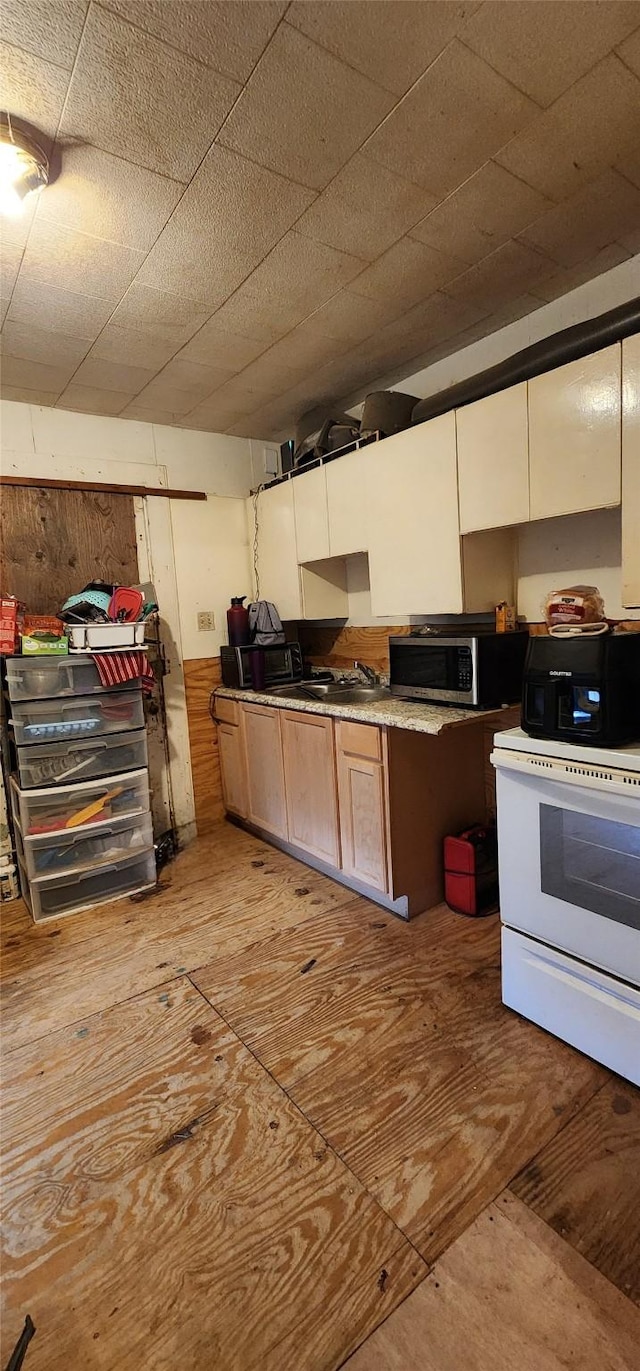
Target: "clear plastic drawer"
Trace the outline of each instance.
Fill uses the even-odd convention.
[[[85,695],[103,690],[95,660],[91,655],[68,655],[60,657],[35,656],[7,658],[7,681],[10,700],[15,701],[54,698],[62,696]]]
[[[144,714],[141,690],[133,690],[106,692],[101,695],[68,697],[13,703],[11,723],[16,744],[20,746],[89,738],[144,727]]]
[[[26,791],[19,788],[14,777],[11,778],[10,794],[14,819],[24,838],[31,835],[63,831],[69,827],[85,829],[103,821],[144,814],[149,810],[149,792],[148,773],[146,769],[114,775],[108,778],[66,786]]]
[[[72,828],[53,834],[49,833],[23,838],[17,826],[16,831],[19,858],[24,864],[29,880],[59,875],[80,869],[115,862],[124,857],[153,847],[153,832],[151,814],[144,814],[133,819],[129,816],[76,829]]]
[[[26,789],[60,785],[141,768],[147,765],[146,733],[143,729],[109,736],[81,739],[71,742],[36,744],[16,749],[20,787]]]
[[[59,876],[42,877],[30,882],[23,866],[19,863],[22,894],[36,922],[80,911],[154,886],[156,881],[155,852],[151,849],[90,870],[82,870]]]

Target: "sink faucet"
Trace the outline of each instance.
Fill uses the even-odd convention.
[[[367,665],[357,660],[354,663],[354,669],[360,671],[370,685],[378,685],[380,680],[378,673]]]

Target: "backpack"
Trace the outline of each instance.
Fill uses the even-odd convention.
[[[285,635],[279,615],[274,603],[262,600],[249,604],[249,629],[252,642],[262,646],[285,644]]]

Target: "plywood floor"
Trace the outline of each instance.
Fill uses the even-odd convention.
[[[549,1371],[575,1364],[583,1371],[631,1371],[640,1338],[640,1099],[630,1086],[500,1005],[499,932],[496,918],[470,922],[441,907],[408,925],[241,831],[223,823],[165,870],[159,892],[35,929],[21,904],[3,909],[2,1030],[4,1176],[2,1366],[7,1362],[28,1311],[37,1326],[24,1371],[321,1371],[509,1371]]]

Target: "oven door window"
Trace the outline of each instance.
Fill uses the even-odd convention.
[[[542,803],[539,808],[540,820],[540,867],[542,891],[576,906],[640,930],[640,827],[603,819],[599,817]]]

